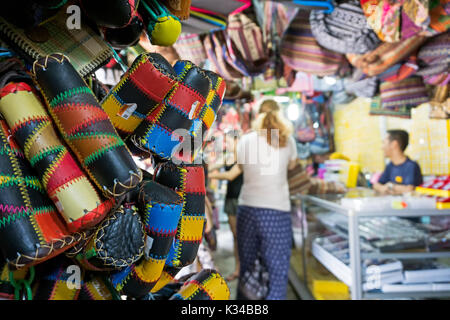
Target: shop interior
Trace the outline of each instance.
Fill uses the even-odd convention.
[[[308,1],[290,0],[112,0],[16,0],[0,11],[0,294],[0,300],[414,300],[450,298],[450,5],[449,1],[377,0]],[[251,176],[269,156],[259,152],[255,165],[241,154],[260,138],[280,157],[289,156],[272,178]],[[286,137],[277,148],[267,134],[257,136],[260,129],[275,130],[275,138]],[[282,213],[289,232],[278,230],[271,214]],[[283,204],[271,207],[271,201],[287,193]],[[79,285],[71,284],[78,271]]]

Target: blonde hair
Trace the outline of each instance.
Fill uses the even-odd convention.
[[[277,102],[271,99],[269,99],[261,102],[259,110],[259,114],[255,121],[253,125],[253,129],[257,131],[266,130],[267,143],[272,146],[286,147],[289,137],[293,132],[292,124],[282,115],[280,107]],[[272,138],[275,138],[275,141],[272,141]]]

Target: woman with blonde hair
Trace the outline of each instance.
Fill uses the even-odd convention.
[[[211,174],[210,178],[233,180],[243,172],[243,183],[238,201],[237,226],[237,238],[240,267],[238,293],[238,299],[250,298],[252,293],[259,297],[245,282],[254,270],[255,265],[259,264],[268,274],[268,290],[264,297],[266,300],[285,299],[287,290],[292,240],[289,191],[287,175],[288,170],[295,167],[297,156],[295,142],[292,136],[292,126],[282,115],[279,105],[273,100],[265,100],[260,104],[259,114],[253,125],[253,130],[241,138],[237,147],[237,156],[238,162],[227,172]]]

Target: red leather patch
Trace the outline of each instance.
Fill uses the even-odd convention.
[[[37,214],[32,217],[36,222],[43,235],[46,242],[50,242],[54,240],[62,238],[69,235],[69,233],[66,228],[61,219],[58,215],[60,215],[56,211],[49,213]]]
[[[226,88],[226,82],[223,80],[217,89],[216,94],[217,92],[217,94],[221,100],[223,99]]]
[[[146,62],[138,67],[130,76],[131,81],[147,95],[152,99],[158,102],[161,102],[169,91],[172,88],[176,81],[166,76],[153,66],[151,62]]]
[[[27,84],[22,82],[18,83],[16,83],[12,82],[5,86],[0,90],[0,98],[2,98],[7,95],[18,91],[32,91],[32,88]]]
[[[56,189],[67,183],[69,181],[79,177],[84,176],[84,174],[81,170],[78,165],[73,158],[71,154],[67,152],[62,158],[59,162],[53,173],[50,177],[47,186],[47,190],[50,194]]]
[[[186,166],[187,173],[186,174],[186,181],[185,192],[188,193],[197,193],[204,194],[206,193],[205,186],[205,179],[204,170],[202,166]]]
[[[201,109],[205,103],[206,99],[190,88],[186,86],[182,83],[179,83],[177,88],[175,90],[170,96],[168,102],[171,105],[183,111],[187,115],[189,115],[191,111],[193,105],[196,104],[196,109],[193,118],[198,118]]]

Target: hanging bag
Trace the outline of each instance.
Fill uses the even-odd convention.
[[[336,74],[344,63],[345,60],[343,55],[324,48],[319,45],[315,39],[311,31],[311,27],[309,21],[309,12],[300,11],[290,25],[283,37],[281,44],[281,56],[284,62],[295,70],[317,75],[322,76],[332,75]]]

